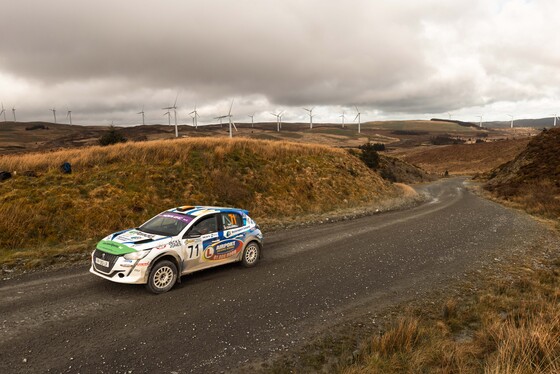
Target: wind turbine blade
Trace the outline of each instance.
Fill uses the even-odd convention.
[[[232,107],[233,107],[234,99],[232,99],[232,102],[231,102],[228,114],[231,115]]]
[[[359,110],[357,106],[355,106],[356,112],[360,113],[359,112]]]
[[[178,98],[179,93],[178,91],[176,97],[173,107],[176,108],[176,106]]]
[[[232,122],[232,126],[234,127],[235,131],[239,131],[238,130],[234,122]]]
[[[357,118],[358,118],[360,114],[358,113],[354,119],[355,122]]]

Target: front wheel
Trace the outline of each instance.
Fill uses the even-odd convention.
[[[255,266],[259,259],[260,255],[260,246],[255,242],[251,242],[245,247],[242,258],[242,265],[246,267],[251,267]]]
[[[146,286],[148,290],[156,294],[163,293],[169,291],[173,287],[177,280],[177,275],[178,273],[176,265],[172,262],[167,260],[160,261],[151,269]]]

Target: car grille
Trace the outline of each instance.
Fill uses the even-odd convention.
[[[96,269],[100,271],[105,273],[109,273],[113,267],[120,256],[115,255],[111,254],[101,251],[97,248],[94,252],[94,259],[93,264]],[[109,266],[107,267],[101,265],[95,262],[95,258],[99,258],[109,262]]]

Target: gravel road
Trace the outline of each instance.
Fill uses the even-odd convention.
[[[76,372],[121,373],[163,372],[190,373],[226,372],[253,360],[263,360],[296,346],[363,310],[369,311],[415,297],[461,278],[465,273],[529,245],[543,230],[539,224],[527,216],[476,196],[466,190],[462,179],[447,179],[416,188],[432,196],[430,201],[412,209],[375,215],[351,220],[267,233],[263,261],[255,268],[247,269],[234,265],[213,269],[185,277],[171,292],[157,296],[150,294],[141,286],[115,284],[89,274],[86,267],[22,275],[0,282],[0,373]]]

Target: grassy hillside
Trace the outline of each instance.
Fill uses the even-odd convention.
[[[437,147],[419,148],[403,153],[399,153],[398,156],[410,163],[417,165],[430,172],[441,174],[447,170],[452,174],[468,174],[485,173],[502,164],[515,158],[526,146],[530,139],[519,139],[515,140],[481,143],[453,145]]]
[[[98,239],[111,232],[137,225],[164,209],[185,204],[201,204],[242,207],[249,210],[254,218],[260,221],[328,211],[335,209],[361,205],[400,195],[403,190],[391,185],[365,166],[360,160],[344,151],[323,146],[239,139],[205,139],[164,140],[138,143],[128,143],[105,147],[92,147],[46,153],[0,156],[0,170],[16,171],[15,177],[0,183],[0,249],[7,253],[39,246]],[[65,160],[72,164],[73,174],[62,174],[58,168]],[[38,177],[25,176],[23,172],[32,170]]]
[[[497,196],[525,209],[531,213],[555,219],[560,219],[560,159],[559,155],[560,143],[560,129],[550,129],[533,138],[522,152],[514,159],[498,167],[492,171],[485,188]]]

